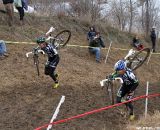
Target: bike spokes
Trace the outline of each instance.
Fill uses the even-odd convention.
[[[146,61],[150,53],[150,49],[149,48],[145,48],[143,49],[135,54],[135,55],[130,61],[129,68],[133,69],[131,70],[136,70],[138,68]]]
[[[60,47],[64,47],[69,41],[71,37],[71,32],[68,30],[64,30],[60,32],[55,36],[55,42],[57,45],[58,43]]]

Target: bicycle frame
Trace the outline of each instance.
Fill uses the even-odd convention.
[[[35,47],[37,48],[34,48],[32,52],[30,52],[26,53],[27,60],[29,58],[29,54],[30,56],[32,53],[33,57],[34,63],[36,66],[36,68],[38,76],[40,75],[39,70],[39,63],[38,56],[39,58],[38,54],[40,53],[45,54],[45,52],[44,51],[39,49],[39,47]]]
[[[115,97],[114,92],[113,81],[115,80],[119,80],[122,84],[123,82],[122,78],[118,77],[113,80],[105,79],[101,81],[100,82],[101,87],[103,88],[105,85],[107,90],[107,95],[109,96],[110,102],[113,106],[114,103],[114,99],[115,99],[114,95]]]
[[[150,48],[144,48],[139,51],[135,51],[132,49],[130,50],[124,59],[127,67],[133,70],[133,71],[140,67],[147,59],[150,54]],[[143,55],[144,56],[141,55],[142,53]]]
[[[106,81],[107,82],[110,80],[108,79],[103,79],[105,80],[101,80],[100,83],[101,87],[103,87]],[[113,81],[115,80],[119,80],[122,85],[123,83],[123,82],[122,78],[118,77],[113,80]]]

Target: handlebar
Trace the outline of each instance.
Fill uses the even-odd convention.
[[[46,36],[47,36],[56,29],[53,27],[49,27],[51,28],[47,31],[49,32],[46,32]]]
[[[28,58],[30,54],[36,54],[33,52],[29,52],[27,53],[26,54],[27,59]],[[43,50],[37,50],[38,53],[46,54],[45,53]]]
[[[30,54],[34,53],[33,52],[29,52],[27,53],[26,54],[27,59],[28,58]]]
[[[124,59],[126,59],[124,60],[129,59],[127,58],[135,54],[135,51],[132,49],[130,49],[128,53]]]
[[[109,81],[109,79],[105,79],[101,81],[100,82],[101,87],[103,87],[105,82]],[[114,79],[113,78],[113,82],[115,80],[120,80],[120,83],[123,84],[123,82],[122,78],[118,77]]]

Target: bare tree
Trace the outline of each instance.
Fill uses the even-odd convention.
[[[132,0],[130,0],[130,22],[129,29],[129,33],[131,33],[132,29],[133,17],[133,9]]]

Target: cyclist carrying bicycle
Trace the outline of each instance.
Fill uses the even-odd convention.
[[[120,87],[117,93],[117,103],[120,103],[124,101],[132,99],[134,95],[134,92],[137,87],[139,83],[135,75],[132,71],[131,69],[127,68],[124,60],[120,60],[115,64],[114,68],[115,72],[111,75],[109,77],[110,80],[112,80],[117,77],[118,77],[122,78],[123,82],[123,83]],[[129,112],[130,118],[130,120],[134,120],[135,117],[133,111],[133,106],[131,102],[130,102],[126,104],[127,108],[131,109],[130,110],[130,114]],[[126,97],[127,95],[126,99],[123,99],[125,95]]]
[[[55,70],[58,64],[60,59],[58,54],[57,49],[55,46],[50,43],[48,43],[46,42],[46,38],[44,37],[38,37],[37,40],[37,44],[39,45],[40,49],[44,51],[48,56],[48,59],[45,65],[45,74],[48,75],[54,80],[55,84],[54,83],[53,88],[55,88],[59,87],[58,75],[59,74],[55,73]]]

